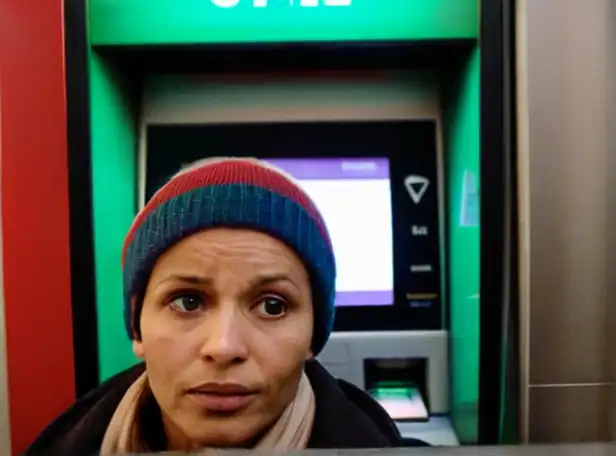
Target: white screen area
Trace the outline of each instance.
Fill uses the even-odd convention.
[[[336,290],[340,292],[375,291],[393,291],[393,265],[391,195],[389,179],[347,179],[338,180],[301,180],[300,183],[313,200],[325,219],[334,247],[338,271]]]

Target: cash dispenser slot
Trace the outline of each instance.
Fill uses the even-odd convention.
[[[364,369],[365,389],[388,413],[393,419],[399,422],[427,422],[430,418],[430,411],[428,390],[427,371],[428,360],[424,358],[369,359],[364,359]]]

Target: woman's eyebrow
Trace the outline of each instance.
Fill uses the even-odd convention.
[[[179,282],[186,283],[197,286],[211,286],[214,281],[209,277],[196,274],[183,274],[173,273],[163,278],[158,282],[157,287],[164,283],[172,281],[173,282]],[[277,274],[262,274],[255,277],[250,281],[250,286],[253,287],[264,286],[278,282],[289,282],[297,288],[299,289],[297,283],[288,275],[279,273]]]
[[[296,282],[288,275],[284,274],[265,274],[255,277],[251,282],[251,287],[264,286],[269,285],[278,282],[287,282],[291,284],[299,290],[300,288]]]
[[[191,285],[200,286],[209,286],[213,284],[213,280],[206,276],[202,276],[195,274],[180,274],[174,273],[166,276],[159,280],[155,288],[157,288],[162,285],[168,282],[179,282],[186,283]]]

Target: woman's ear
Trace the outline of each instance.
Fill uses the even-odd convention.
[[[141,359],[143,359],[145,354],[144,351],[143,342],[139,340],[135,339],[134,339],[132,343],[133,347],[133,351],[136,356]]]

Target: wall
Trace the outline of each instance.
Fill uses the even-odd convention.
[[[616,304],[616,281],[608,280],[608,302],[613,304],[608,306],[608,334],[611,330],[611,335],[607,341],[607,355],[610,368],[611,379],[614,383],[611,388],[609,406],[610,412],[609,423],[611,440],[616,442]],[[608,145],[609,149],[607,170],[608,176],[608,233],[612,233],[608,240],[608,271],[612,271],[612,278],[616,267],[616,237],[613,233],[616,233],[616,134],[610,134]],[[613,130],[616,125],[616,78],[612,76],[607,79],[608,86],[607,90],[608,116],[607,115],[608,130]],[[608,29],[608,46],[616,46],[616,2],[610,2],[607,17],[610,25]],[[608,53],[607,61],[609,75],[616,75],[616,52],[612,51]]]
[[[4,303],[3,271],[2,250],[2,206],[1,189],[0,191],[0,454],[9,454],[11,447],[9,416],[9,403],[7,377],[7,359],[5,330]],[[2,168],[2,81],[0,72],[0,171]],[[0,190],[2,177],[0,172]]]
[[[69,255],[69,222],[62,0],[3,0],[0,4],[0,49],[2,100],[0,117],[2,165],[0,172],[2,214],[4,302],[12,453],[19,454],[45,426],[74,400],[74,384]]]
[[[608,41],[609,29],[613,27],[608,15],[609,0],[526,0],[518,2],[518,102],[519,138],[522,317],[523,429],[530,442],[562,442],[604,440],[608,438],[609,396],[614,378],[608,364],[607,320],[609,307],[608,288],[614,282],[607,263],[612,231],[608,230],[608,214],[614,214],[614,206],[609,206],[608,158],[613,155],[614,127],[608,124],[610,101],[608,96],[608,62],[615,49],[615,41]]]

